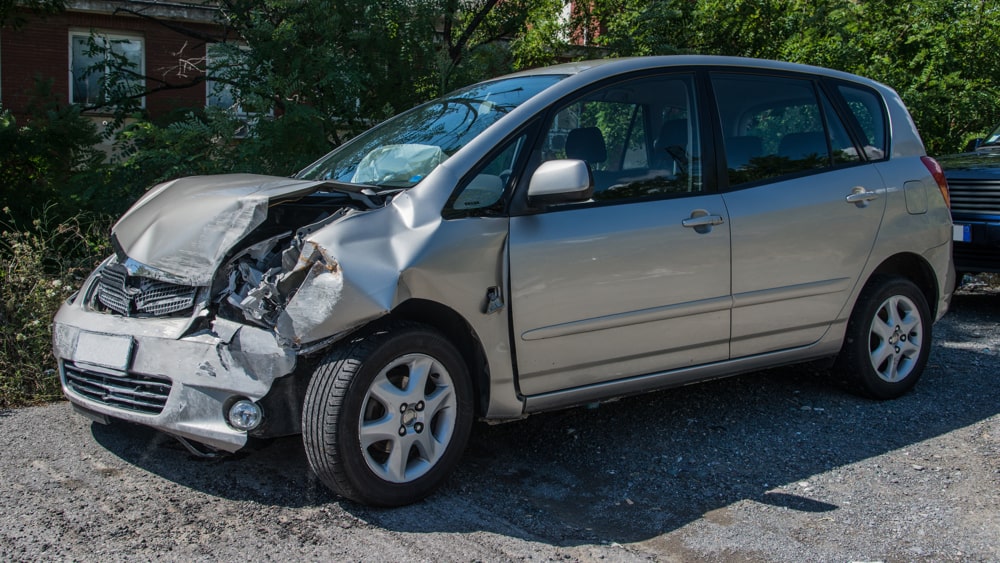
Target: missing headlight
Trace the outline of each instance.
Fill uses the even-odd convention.
[[[312,268],[318,264],[324,268],[336,268],[336,262],[329,258],[312,243],[303,241],[299,236],[291,237],[291,233],[284,233],[251,246],[229,263],[226,270],[228,282],[216,299],[220,304],[220,314],[230,310],[249,322],[269,328],[274,326],[278,317],[302,284]],[[283,249],[277,250],[282,242]]]

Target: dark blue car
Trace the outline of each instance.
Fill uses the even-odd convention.
[[[937,158],[944,170],[949,184],[954,231],[953,237],[954,241],[953,254],[955,267],[960,276],[965,273],[1000,272],[1000,125],[989,136],[975,144],[973,151]]]

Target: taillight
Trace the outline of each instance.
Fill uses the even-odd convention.
[[[943,170],[938,162],[930,156],[922,156],[921,160],[931,174],[937,184],[947,206],[950,210],[950,194],[945,176]]]

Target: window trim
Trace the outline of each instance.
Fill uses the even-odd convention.
[[[541,119],[537,115],[507,136],[490,151],[466,173],[456,185],[442,209],[442,218],[448,220],[472,217],[501,217],[509,215],[510,207],[518,193],[526,195],[527,189],[519,190],[518,187],[524,177],[533,150],[543,128]],[[524,136],[524,144],[516,156],[513,167],[502,197],[495,203],[487,207],[460,210],[453,207],[455,201],[473,179],[488,165],[521,136]]]
[[[91,28],[86,30],[79,28],[69,28],[68,33],[68,97],[69,103],[85,106],[85,103],[74,101],[74,85],[76,81],[74,70],[74,37],[94,37],[109,41],[125,40],[130,42],[135,41],[140,44],[140,59],[138,73],[145,76],[147,47],[145,35],[138,33],[130,33],[119,30],[112,30]],[[102,105],[89,110],[87,112],[105,112],[110,106]],[[146,108],[146,96],[142,95],[139,99],[139,107]],[[142,86],[146,90],[145,78],[141,78]],[[105,59],[105,69],[108,67]]]

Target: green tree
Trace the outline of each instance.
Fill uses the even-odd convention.
[[[53,202],[64,201],[67,208],[86,206],[95,199],[114,195],[102,190],[104,153],[94,147],[101,139],[92,122],[80,115],[80,107],[61,105],[51,91],[51,82],[42,82],[37,85],[27,116],[22,123],[10,112],[0,107],[0,201],[10,208],[11,220],[20,223],[29,223],[34,211],[41,210]],[[67,209],[67,216],[76,213]]]
[[[171,23],[171,28],[211,45],[207,59],[187,62],[206,69],[216,88],[225,88],[250,118],[235,124],[223,114],[196,110],[182,115],[178,124],[134,125],[119,137],[127,169],[138,171],[137,161],[163,164],[162,173],[145,167],[146,174],[129,176],[135,180],[187,170],[199,153],[211,155],[202,164],[211,171],[243,171],[280,174],[291,173],[373,124],[453,88],[512,70],[511,42],[524,35],[532,16],[558,10],[559,0],[538,3],[527,0],[440,0],[416,3],[405,0],[349,0],[337,2],[278,0],[222,0],[220,14],[221,33],[212,36]],[[102,98],[117,110],[118,124],[141,115],[138,103],[144,92],[129,92],[122,85],[139,77],[126,58],[117,56],[106,42],[92,42],[91,49],[101,56],[104,74]],[[180,152],[172,159],[152,146],[158,141]],[[225,152],[214,151],[205,144],[210,140],[227,148]],[[198,131],[213,135],[198,142],[189,136]],[[195,75],[187,86],[200,85],[205,78]],[[226,127],[241,131],[238,141],[233,133],[221,134]],[[146,84],[160,84],[146,76]]]
[[[791,61],[839,69],[876,79],[896,89],[907,104],[932,155],[959,150],[970,137],[986,134],[1000,117],[1000,60],[993,52],[1000,40],[1000,4],[995,0],[911,0],[902,2],[817,0],[594,0],[572,23],[578,30],[599,20],[605,31],[594,40],[617,56],[688,53],[747,56]]]
[[[0,0],[0,28],[9,26],[15,28],[22,26],[27,20],[27,16],[44,16],[57,13],[65,9],[66,0]]]
[[[808,30],[787,39],[780,55],[786,59],[832,67],[871,77],[895,88],[906,102],[931,153],[936,154],[959,150],[969,137],[985,134],[1000,116],[1000,61],[992,51],[1000,39],[1000,5],[994,0],[962,1],[930,0],[890,3],[868,1],[841,3],[829,1],[801,5],[813,11],[805,21]]]

